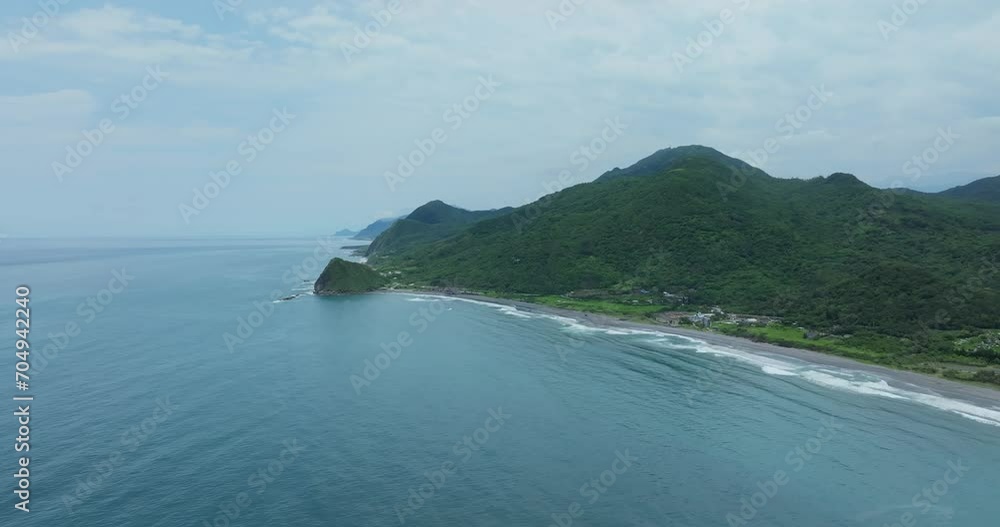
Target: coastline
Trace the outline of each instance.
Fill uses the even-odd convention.
[[[625,320],[606,315],[579,311],[508,299],[472,294],[450,294],[423,290],[395,289],[380,291],[389,294],[405,294],[457,298],[515,308],[523,312],[559,316],[573,319],[584,325],[596,328],[652,331],[695,339],[712,346],[734,349],[760,356],[776,358],[787,358],[815,365],[865,373],[877,376],[893,388],[921,393],[969,403],[985,409],[1000,410],[1000,390],[960,382],[930,375],[861,362],[852,359],[811,350],[792,348],[721,334],[671,326]]]

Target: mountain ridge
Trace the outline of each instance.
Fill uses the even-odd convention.
[[[370,224],[353,236],[352,239],[359,240],[373,240],[380,234],[392,226],[400,217],[388,218],[379,219]]]
[[[453,206],[437,199],[419,207],[405,217],[397,221],[373,240],[366,252],[366,256],[370,257],[403,250],[418,244],[425,244],[444,239],[465,227],[476,222],[509,213],[513,209],[509,208],[480,211],[472,211]]]
[[[982,178],[964,185],[959,186],[937,193],[937,195],[953,198],[996,203],[1000,203],[1000,175],[992,177]]]
[[[931,307],[947,309],[944,292],[961,284],[958,277],[967,277],[979,258],[1000,252],[1000,214],[988,206],[972,209],[955,206],[951,199],[901,194],[868,186],[853,175],[841,173],[809,180],[775,178],[707,147],[698,148],[712,155],[691,157],[684,148],[661,151],[628,168],[612,171],[595,181],[565,189],[540,201],[469,225],[429,244],[415,244],[393,255],[373,254],[375,264],[405,271],[416,283],[452,284],[484,290],[559,295],[577,289],[627,289],[637,287],[684,293],[702,305],[725,304],[747,312],[796,316],[806,322],[824,328],[876,327],[902,335],[918,325],[913,316],[932,318]],[[988,287],[963,304],[953,320],[983,328],[1000,318],[998,291]],[[732,183],[734,169],[751,173],[722,197],[718,188]],[[523,221],[533,207],[538,210],[529,222]],[[905,274],[916,283],[898,279]]]

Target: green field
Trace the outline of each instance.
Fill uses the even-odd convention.
[[[569,298],[553,295],[541,296],[521,297],[525,301],[560,308],[586,312],[610,315],[618,317],[633,318],[644,318],[664,310],[662,306],[645,304],[633,304],[629,301],[619,302],[608,300],[593,300]]]

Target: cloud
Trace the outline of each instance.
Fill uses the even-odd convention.
[[[315,186],[332,199],[345,216],[380,209],[404,211],[436,197],[473,209],[518,204],[568,164],[568,155],[600,130],[602,120],[618,116],[630,125],[627,135],[578,178],[583,180],[615,166],[624,166],[666,145],[705,143],[729,153],[758,147],[775,135],[777,122],[806,101],[813,86],[824,85],[837,95],[788,138],[766,169],[779,177],[796,177],[850,170],[866,181],[897,180],[901,165],[943,126],[955,126],[963,140],[924,177],[932,183],[937,174],[1000,172],[995,156],[998,79],[1000,6],[987,0],[928,1],[885,41],[878,22],[893,16],[892,1],[846,0],[832,4],[790,0],[636,0],[629,2],[582,2],[553,26],[549,13],[572,1],[403,0],[401,10],[383,23],[387,1],[290,0],[278,8],[257,9],[248,1],[221,24],[211,6],[162,12],[139,0],[124,0],[99,8],[67,6],[41,34],[17,53],[0,44],[0,72],[19,83],[0,90],[1,100],[19,127],[32,127],[32,134],[5,133],[10,152],[46,136],[72,136],[117,96],[133,86],[146,66],[157,63],[170,73],[169,83],[122,128],[137,131],[133,138],[122,134],[108,150],[146,161],[151,173],[198,148],[210,159],[218,142],[229,156],[235,130],[256,130],[274,106],[300,113],[286,148],[269,150],[261,166],[286,167],[284,177],[302,179],[284,186],[260,182],[261,192],[295,202],[288,189]],[[387,195],[381,175],[441,122],[445,111],[468,96],[480,75],[493,75],[503,86],[441,148],[403,192]],[[342,50],[373,24],[369,42],[348,62]],[[678,70],[674,55],[687,53],[697,51],[689,66]],[[735,15],[723,23],[724,9]]]
[[[85,91],[76,89],[65,89],[57,91],[17,96],[6,96],[0,95],[0,120],[8,124],[25,124],[42,122],[65,121],[76,122],[82,117],[88,116],[94,112],[97,106],[95,99],[91,94]]]
[[[83,9],[60,16],[56,20],[55,25],[87,39],[96,40],[109,39],[124,35],[138,35],[146,38],[156,35],[165,35],[185,39],[195,38],[204,33],[199,26],[185,23],[179,20],[141,13],[131,9],[118,8],[108,5],[100,9]]]

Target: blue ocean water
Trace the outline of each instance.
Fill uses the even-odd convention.
[[[306,293],[325,260],[345,253],[339,240],[44,240],[4,240],[0,246],[0,320],[13,327],[15,286],[31,286],[31,513],[15,510],[14,477],[5,477],[3,525],[36,526],[530,526],[855,526],[860,525],[993,526],[1000,515],[1000,412],[987,409],[890,388],[876,378],[712,347],[693,340],[653,333],[589,328],[572,320],[453,299],[388,294],[322,299]],[[13,329],[5,338],[0,399],[8,401],[0,423],[1,462],[7,475],[16,471]]]

